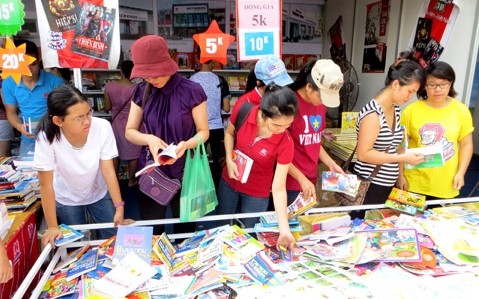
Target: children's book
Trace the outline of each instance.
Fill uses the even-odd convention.
[[[353,130],[354,133],[356,128],[356,124],[359,114],[359,112],[342,112],[341,121],[341,129],[344,130]]]
[[[147,281],[157,273],[156,269],[152,267],[141,258],[137,256],[134,252],[129,252],[120,262],[120,263],[104,276],[93,283],[94,289],[104,294],[108,294],[112,298],[123,298],[129,294],[138,287]]]
[[[55,273],[63,269],[68,266],[72,263],[77,261],[90,247],[90,246],[91,245],[87,244],[67,254],[67,256],[59,262],[53,270],[52,273]]]
[[[83,254],[83,256],[69,267],[66,274],[66,280],[69,281],[78,277],[90,271],[95,270],[97,266],[98,256],[98,248],[93,248]]]
[[[407,191],[393,187],[393,188],[388,197],[388,199],[399,202],[416,207],[422,210],[426,203],[426,196],[424,195],[419,194]]]
[[[170,271],[182,261],[179,259],[175,259],[175,255],[176,249],[169,239],[166,233],[162,233],[156,242],[153,246],[153,250],[154,252],[168,268]]]
[[[130,252],[134,252],[137,256],[144,260],[147,264],[151,263],[152,242],[153,234],[153,227],[149,226],[119,226],[118,229],[114,248],[113,257],[113,262],[116,264],[122,259]]]
[[[54,242],[56,246],[60,246],[71,243],[84,237],[84,235],[80,232],[65,224],[61,224],[60,223],[59,228],[62,233],[62,237],[59,239],[54,241]]]
[[[75,293],[76,287],[78,282],[78,278],[73,279],[69,281],[66,278],[66,273],[60,272],[50,277],[43,289],[44,290],[41,295],[41,298],[50,299],[62,297]]]
[[[407,228],[402,229],[394,228],[395,229],[373,230],[356,231],[356,234],[365,234],[367,237],[367,241],[365,251],[374,252],[377,257],[374,261],[393,262],[420,261],[422,260],[420,247],[416,230]]]
[[[302,192],[300,192],[296,198],[293,203],[290,204],[287,208],[288,218],[290,219],[299,215],[316,206],[317,205],[317,201],[312,197],[308,199],[304,198]]]
[[[405,162],[405,169],[411,169],[430,168],[441,167],[444,165],[443,152],[442,146],[438,145],[434,146],[415,148],[410,148],[406,149],[406,153],[416,153],[424,155],[424,161],[416,165],[412,165]]]
[[[244,268],[247,275],[254,281],[260,285],[269,285],[273,286],[279,284],[279,281],[275,279],[275,274],[278,270],[275,264],[268,258],[264,252],[259,252],[250,260],[245,264],[244,263]]]
[[[113,236],[106,240],[102,243],[98,245],[98,260],[100,261],[113,258],[114,248],[115,246],[116,236]]]
[[[241,182],[242,183],[246,183],[248,179],[253,163],[253,159],[252,159],[248,156],[239,150],[234,150],[232,156],[233,161],[234,161],[237,166],[239,175],[238,176],[238,177]]]
[[[345,174],[328,171],[322,171],[322,190],[344,193],[352,196],[356,196],[360,185],[360,181],[355,174]]]
[[[167,162],[172,159],[176,159],[177,157],[176,153],[177,145],[172,144],[169,145],[169,146],[159,153],[158,157],[159,161],[158,163],[154,163],[146,165],[145,167],[135,173],[135,177],[137,177],[141,175],[149,172],[152,168],[157,167],[163,165]]]

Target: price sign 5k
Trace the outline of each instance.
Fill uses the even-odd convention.
[[[256,60],[266,56],[274,55],[280,58],[281,52],[281,31],[282,1],[278,0],[264,0],[260,1],[254,0],[240,0],[236,1],[238,41],[238,61],[252,60]]]
[[[21,27],[24,23],[24,15],[25,17],[24,8],[24,4],[19,0],[0,0],[0,35],[14,35],[21,30]]]
[[[216,60],[221,63],[226,64],[227,60],[227,52],[228,46],[235,40],[234,36],[227,34],[223,33],[219,27],[216,20],[213,20],[206,32],[199,34],[194,34],[193,38],[199,46],[201,50],[200,59],[200,63],[203,63],[209,60]]]

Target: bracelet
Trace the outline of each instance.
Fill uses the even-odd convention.
[[[115,203],[113,204],[115,208],[117,208],[121,206],[124,206],[125,204],[125,202],[123,201],[119,201],[121,202]]]

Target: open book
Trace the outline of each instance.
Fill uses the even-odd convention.
[[[424,155],[424,161],[416,165],[413,165],[406,163],[405,166],[406,169],[424,168],[429,168],[440,167],[444,165],[443,152],[443,148],[439,144],[435,146],[424,147],[416,148],[412,148],[406,149],[406,153],[418,153]]]
[[[177,159],[176,151],[177,147],[177,146],[172,143],[162,151],[160,152],[158,157],[159,163],[152,163],[147,165],[143,168],[135,173],[135,177],[137,177],[146,173],[147,173],[152,170],[152,168],[160,166],[164,164],[171,159]]]

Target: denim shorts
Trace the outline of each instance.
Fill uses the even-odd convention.
[[[0,141],[9,141],[13,139],[14,137],[14,132],[12,127],[9,123],[8,120],[0,120]]]

